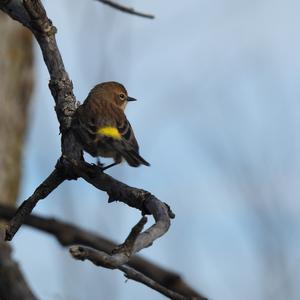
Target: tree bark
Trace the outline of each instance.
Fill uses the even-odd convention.
[[[0,34],[1,38],[0,49],[0,203],[15,206],[19,190],[21,175],[21,167],[22,153],[28,118],[28,110],[33,83],[32,69],[33,65],[32,38],[31,33],[19,24],[0,12]],[[32,300],[36,298],[29,288],[23,276],[17,263],[12,259],[11,248],[6,242],[0,242],[0,300]]]
[[[1,38],[0,49],[0,139],[0,202],[5,204],[14,205],[19,191],[19,186],[21,175],[21,162],[24,138],[26,130],[28,115],[28,109],[33,83],[32,67],[33,63],[32,44],[32,34],[22,26],[1,12],[0,17],[0,34]]]

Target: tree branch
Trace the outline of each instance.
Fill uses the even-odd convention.
[[[17,263],[13,260],[12,255],[12,251],[9,245],[1,241],[0,244],[0,291],[1,299],[18,300],[37,300],[37,299],[32,292],[23,276]]]
[[[189,300],[194,299],[198,299],[200,298],[193,297],[189,297],[183,296],[166,288],[162,286],[158,283],[154,281],[150,278],[144,275],[143,273],[139,272],[127,265],[122,266],[118,268],[125,273],[125,277],[136,281],[142,283],[147,286],[170,298],[171,299],[183,300],[184,299]]]
[[[11,240],[20,227],[24,222],[26,217],[31,213],[34,207],[35,207],[39,200],[43,199],[46,197],[64,181],[65,179],[56,168],[48,177],[35,191],[28,199],[24,201],[8,224],[6,230],[6,235],[5,240]]]
[[[133,8],[125,6],[122,5],[110,0],[97,0],[97,1],[107,5],[123,12],[138,16],[147,18],[154,19],[154,15],[138,12]]]
[[[142,231],[147,221],[147,219],[144,215],[140,220],[132,229],[130,233],[126,239],[124,243],[114,248],[112,252],[111,252],[113,255],[121,253],[125,253],[128,257],[132,256],[133,252],[134,245],[139,235]]]
[[[154,196],[148,192],[143,190],[130,187],[125,184],[114,179],[110,176],[104,173],[99,171],[99,167],[87,163],[82,161],[74,161],[71,162],[73,170],[77,175],[85,179],[85,180],[99,189],[107,192],[109,196],[109,202],[116,201],[121,201],[132,207],[139,209],[144,214],[152,214],[155,220],[155,224],[145,231],[141,233],[136,237],[135,242],[132,248],[132,253],[135,253],[151,245],[154,241],[165,233],[168,229],[170,225],[170,217],[174,218],[174,215],[168,207]],[[130,256],[127,256],[119,254],[114,257],[115,259],[111,260],[112,264],[111,267],[116,267],[121,265],[129,260]]]
[[[87,246],[108,253],[112,253],[115,248],[116,250],[116,243],[112,242],[112,241],[100,236],[84,230],[76,226],[50,218],[40,217],[32,214],[25,219],[25,224],[54,236],[61,245],[65,247],[76,244]],[[148,277],[157,282],[168,289],[183,295],[191,297],[195,297],[203,300],[206,299],[194,290],[177,274],[161,267],[136,255],[131,257],[127,265],[146,275]],[[14,208],[0,204],[0,217],[8,220],[13,217],[16,211]]]
[[[180,300],[189,299],[189,298],[178,294],[162,286],[158,283],[141,273],[126,265],[116,267],[120,270],[124,272],[126,277],[142,283],[155,290],[172,299]],[[70,248],[70,252],[73,258],[83,261],[87,259],[97,266],[101,266],[106,268],[110,268],[111,264],[110,259],[111,261],[111,256],[106,253],[102,251],[95,250],[91,248],[80,246],[73,246]]]
[[[174,216],[163,203],[149,193],[138,189],[129,187],[122,183],[103,173],[98,174],[100,170],[83,161],[81,147],[77,142],[73,133],[70,127],[72,116],[76,109],[77,105],[72,89],[72,84],[65,69],[55,38],[56,29],[48,18],[45,10],[40,0],[24,0],[24,7],[26,12],[30,19],[29,26],[36,38],[42,51],[45,62],[51,77],[49,86],[56,103],[56,111],[62,134],[62,157],[54,173],[61,179],[58,184],[62,182],[66,179],[75,179],[80,176],[98,188],[106,191],[109,195],[110,199],[119,200],[139,209],[143,212],[151,212],[157,222],[145,232],[140,234],[136,240],[134,253],[152,244],[154,240],[164,234],[168,229],[170,225],[169,215]],[[41,198],[39,193],[46,184],[42,184],[32,196],[28,200],[23,203],[13,219],[8,226],[7,233],[7,239],[11,240],[18,229],[24,221],[25,217],[29,215],[33,208]],[[19,13],[14,16],[16,18],[27,14],[23,13]],[[48,179],[51,182],[53,173]],[[11,13],[10,9],[5,11]]]
[[[108,193],[109,197],[109,202],[116,201],[121,201],[132,207],[139,209],[144,214],[152,214],[155,220],[155,224],[143,232],[141,232],[145,221],[144,217],[129,237],[117,251],[109,256],[108,265],[111,268],[119,268],[130,260],[131,256],[144,248],[150,246],[158,238],[165,234],[169,228],[170,224],[170,220],[174,215],[168,206],[146,191],[128,186],[116,180],[110,176],[102,172],[96,167],[85,162],[82,153],[82,149],[75,137],[71,127],[72,117],[78,106],[73,91],[73,86],[65,69],[55,38],[56,29],[48,18],[45,10],[40,0],[23,0],[23,2],[14,0],[0,0],[0,8],[12,17],[30,29],[38,42],[42,52],[44,60],[50,75],[50,80],[49,87],[56,104],[55,108],[62,135],[61,142],[61,149],[62,155],[58,162],[54,171],[49,176],[35,191],[32,196],[23,202],[8,225],[6,231],[6,239],[11,240],[19,228],[26,220],[39,200],[43,199],[48,195],[65,180],[78,179],[76,178],[81,177],[99,189]],[[112,1],[101,1],[112,6],[117,6]],[[117,4],[118,9],[125,11],[123,6],[122,10]],[[128,9],[132,13],[136,13],[132,9]]]

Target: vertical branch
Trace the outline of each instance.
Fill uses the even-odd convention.
[[[0,245],[0,279],[1,277],[0,286],[0,298],[4,300],[6,299],[11,300],[37,300],[28,286],[22,274],[18,265],[12,258],[11,247],[7,243],[1,242]]]

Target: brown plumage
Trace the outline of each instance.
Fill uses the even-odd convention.
[[[112,157],[115,163],[105,168],[105,169],[121,162],[123,157],[131,167],[136,167],[142,164],[149,166],[150,164],[139,155],[139,147],[130,124],[125,115],[124,110],[128,101],[134,101],[135,99],[128,96],[127,92],[124,86],[116,82],[105,82],[95,86],[90,92],[83,104],[78,108],[74,116],[72,126],[77,138],[85,151],[95,157]]]

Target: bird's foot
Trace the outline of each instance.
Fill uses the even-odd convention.
[[[102,164],[99,158],[97,157],[96,161],[96,165],[102,169],[104,166],[103,162]]]
[[[99,158],[97,157],[95,166],[97,166],[102,172],[114,166],[119,164],[119,162],[115,162],[106,166],[104,166],[103,162],[102,164]]]
[[[101,167],[102,172],[114,166],[119,164],[119,162],[115,162],[115,163],[110,164],[104,167]]]

